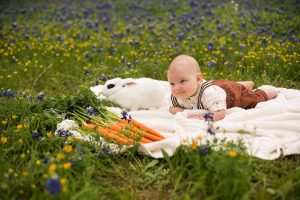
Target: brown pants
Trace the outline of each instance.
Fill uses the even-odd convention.
[[[226,99],[227,107],[228,108],[236,107],[240,107],[246,109],[254,108],[259,102],[267,101],[268,99],[267,95],[266,94],[263,90],[257,89],[253,91],[248,89],[242,85],[242,84],[231,81],[225,80],[215,80],[217,81],[213,81],[213,85],[216,85],[224,89],[227,95]]]

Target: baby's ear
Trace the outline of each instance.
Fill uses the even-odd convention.
[[[202,72],[201,74],[200,72],[196,74],[197,80],[200,81],[204,78],[203,77]]]

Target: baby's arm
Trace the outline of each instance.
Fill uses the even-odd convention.
[[[225,118],[225,110],[218,110],[220,111],[210,112],[209,111],[203,112],[203,111],[201,112],[200,110],[198,114],[189,113],[188,118],[192,118],[196,119],[205,120],[205,119],[204,115],[209,113],[213,114],[211,115],[212,117],[212,121],[216,121],[221,120]]]
[[[169,110],[170,113],[175,114],[178,112],[182,112],[186,109],[184,109],[180,107],[170,107]]]

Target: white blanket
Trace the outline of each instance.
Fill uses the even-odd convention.
[[[179,113],[173,116],[169,113],[167,108],[163,108],[155,110],[148,110],[134,111],[130,112],[131,116],[135,119],[156,130],[164,135],[167,139],[160,141],[141,145],[138,151],[155,158],[163,158],[162,149],[172,156],[177,148],[183,143],[188,145],[201,136],[202,138],[201,142],[212,139],[212,137],[223,138],[227,138],[227,140],[237,141],[239,139],[243,140],[249,154],[262,159],[272,160],[282,156],[300,153],[300,90],[278,88],[278,97],[270,101],[259,103],[254,109],[246,110],[239,108],[227,109],[225,119],[214,123],[214,127],[219,127],[214,137],[207,133],[207,122],[195,119],[188,119],[184,113]],[[243,130],[243,134],[239,133]]]

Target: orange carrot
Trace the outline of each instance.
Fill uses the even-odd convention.
[[[122,144],[132,144],[135,142],[132,139],[123,137],[122,136],[117,134],[118,133],[112,130],[107,129],[100,126],[99,125],[96,129],[98,133],[108,138],[116,141],[117,143]]]
[[[89,122],[84,124],[87,129],[90,130],[94,130],[96,126],[95,125],[95,124]]]
[[[124,124],[123,126],[127,127],[128,128],[132,131],[150,140],[155,141],[159,141],[163,139],[163,138],[158,137],[150,133],[147,133],[145,130],[141,129],[140,129],[136,127],[132,124],[130,123],[126,123],[128,122],[124,120],[123,122],[120,122]]]
[[[133,119],[131,119],[130,122],[132,124],[137,127],[137,128],[142,129],[149,133],[150,134],[154,135],[155,136],[162,139],[165,139],[161,134],[154,130],[135,120]],[[125,120],[120,120],[120,122],[124,124],[129,123]]]
[[[116,124],[112,124],[107,127],[111,130],[113,130],[119,132],[124,132],[126,136],[130,137],[131,138],[137,140],[135,139],[139,139],[138,141],[142,143],[145,143],[154,142],[146,138],[141,137],[140,135],[124,128],[127,128],[124,126],[126,126],[125,124],[115,123]]]

